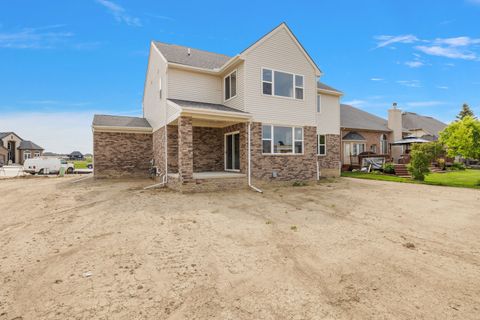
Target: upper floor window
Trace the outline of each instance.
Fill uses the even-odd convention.
[[[320,113],[321,111],[321,95],[317,95],[317,113]]]
[[[224,100],[226,101],[236,96],[237,71],[235,70],[224,78]]]
[[[262,125],[262,149],[264,154],[302,154],[304,141],[303,140],[303,127],[288,127],[282,126]]]
[[[270,69],[262,69],[262,91],[264,95],[271,95],[276,96],[293,98],[303,100],[304,92],[304,77],[301,75],[297,75],[290,73],[272,70]]]

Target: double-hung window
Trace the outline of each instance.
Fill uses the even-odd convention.
[[[35,152],[34,155],[34,157],[40,157],[40,152]]]
[[[317,154],[320,155],[326,155],[326,139],[325,135],[317,135]]]
[[[237,72],[236,70],[227,75],[224,79],[224,100],[226,101],[236,96],[236,88]]]
[[[303,136],[303,128],[301,127],[275,126],[271,125],[262,125],[262,152],[265,154],[303,154],[304,143]]]
[[[275,96],[292,98],[300,100],[303,100],[304,94],[304,76],[285,72],[268,69],[262,69],[262,91],[264,95],[271,95]]]

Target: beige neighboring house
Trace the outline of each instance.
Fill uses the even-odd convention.
[[[239,182],[253,184],[256,180],[269,181],[315,180],[323,176],[338,176],[340,171],[340,91],[319,82],[322,72],[286,24],[282,23],[243,51],[233,57],[177,45],[158,42],[151,43],[143,100],[143,118],[96,115],[93,120],[94,146],[94,171],[96,177],[147,176],[152,158],[160,179],[175,188],[185,190]],[[223,183],[214,183],[215,178]]]
[[[16,133],[12,132],[0,132],[0,145],[4,148],[0,148],[0,161],[2,161],[6,164],[15,164],[22,165],[26,159],[36,157],[40,157],[45,149],[30,141],[24,140],[17,135]],[[2,149],[6,149],[6,156],[4,151]]]
[[[404,163],[408,162],[408,156],[410,149],[412,143],[420,143],[437,140],[440,132],[448,125],[430,116],[425,116],[410,112],[404,112],[395,105],[388,112],[388,120],[377,116],[350,105],[342,104],[341,107],[342,167],[345,170],[361,166],[361,157],[358,155],[369,153],[371,157],[381,157],[392,160],[396,163]]]

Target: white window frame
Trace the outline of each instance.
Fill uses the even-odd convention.
[[[317,94],[316,107],[316,111],[317,113],[321,113],[322,111],[322,98],[321,94]]]
[[[31,152],[29,151],[24,151],[23,153],[23,157],[24,161],[31,158]]]
[[[281,98],[293,100],[302,101],[305,99],[305,79],[304,75],[294,73],[286,71],[275,69],[265,67],[261,67],[261,92],[263,96]],[[275,72],[280,72],[292,75],[292,92],[293,96],[292,97],[288,97],[277,95],[275,93]],[[271,83],[272,87],[272,93],[271,95],[263,93],[263,85],[264,81],[266,83]],[[272,81],[269,81],[263,80],[263,70],[267,70],[271,71],[272,75]],[[300,99],[296,98],[296,89],[300,87],[303,91],[302,99]],[[303,86],[302,87],[296,86],[296,81],[295,77],[298,76],[302,77],[302,82]]]
[[[303,127],[295,126],[284,125],[262,124],[262,154],[265,155],[276,155],[274,156],[283,155],[303,155],[304,153],[304,131]],[[275,127],[284,127],[291,128],[292,132],[292,152],[286,153],[274,153],[274,131]],[[268,125],[271,129],[271,138],[269,139],[264,139],[263,136],[263,127]],[[270,153],[265,153],[263,150],[263,141],[269,141],[271,142],[270,147]],[[302,143],[302,152],[300,153],[296,153],[295,150],[295,142],[299,142],[301,141]],[[302,139],[297,139],[295,132],[296,127],[297,128],[302,130]]]
[[[227,146],[227,138],[236,134],[240,134],[240,131],[236,131],[232,132],[226,133],[224,135],[224,171],[235,172],[240,172],[240,169],[228,169],[227,166],[227,151],[228,153]],[[232,167],[235,167],[235,152],[232,152]],[[235,146],[233,141],[232,147],[234,151],[235,150]],[[241,163],[241,159],[240,160],[240,165]],[[241,154],[240,157],[241,158]]]
[[[358,145],[363,145],[363,150],[362,152],[365,152],[366,150],[366,143],[358,143],[354,142],[352,143],[351,144],[351,155],[354,156],[358,156],[361,152],[358,152]],[[357,154],[353,154],[353,152],[355,148],[356,145],[357,147],[356,146],[357,150]]]
[[[236,97],[237,95],[237,93],[238,73],[236,68],[235,70],[233,70],[227,75],[223,78],[223,96],[224,102],[226,102]],[[229,77],[230,77],[229,81],[230,85],[230,96],[227,100],[226,98],[225,93],[226,88],[225,87],[225,79]],[[231,78],[230,76],[234,73],[236,74],[235,91],[235,95],[233,96],[231,96],[232,89]]]
[[[388,136],[386,134],[382,134],[380,137],[380,147],[382,154],[389,154],[388,153]],[[383,143],[385,143],[386,152],[384,153],[382,152],[384,151],[383,148]],[[383,137],[387,138],[384,141]]]
[[[34,152],[34,157],[40,157],[40,152],[36,151],[38,152]]]
[[[317,155],[322,156],[326,156],[327,152],[327,144],[326,135],[324,134],[317,134]],[[320,142],[320,136],[324,136],[324,142],[322,145]],[[320,146],[323,146],[324,148],[324,153],[320,153]]]

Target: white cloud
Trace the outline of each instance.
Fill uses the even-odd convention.
[[[175,21],[175,19],[169,16],[162,15],[158,15],[149,13],[147,13],[144,15],[154,18],[161,20],[174,21]]]
[[[385,35],[375,36],[376,41],[377,39],[377,44],[376,48],[388,47],[389,46],[398,43],[412,43],[420,41],[416,36],[410,34],[408,35],[401,35],[397,36]]]
[[[57,29],[64,27],[64,25],[50,25],[52,26],[47,26],[35,28],[25,28],[16,32],[4,33],[0,33],[0,48],[27,49],[45,49],[52,48],[66,41],[74,35],[72,32],[57,31]]]
[[[124,8],[117,4],[111,1],[105,0],[96,0],[96,1],[107,9],[114,17],[118,22],[122,22],[130,26],[133,26],[138,27],[142,26],[140,19],[129,15]]]
[[[438,89],[447,90],[450,88],[447,86],[437,86]]]
[[[417,46],[414,48],[426,54],[430,55],[443,57],[455,59],[472,60],[476,60],[477,56],[475,53],[463,50],[460,50],[455,47],[445,47],[439,46],[433,45],[435,46]]]
[[[414,102],[409,102],[405,103],[406,106],[415,108],[418,107],[431,107],[435,106],[444,105],[445,103],[446,102],[438,101],[418,101]]]
[[[467,2],[474,4],[480,5],[480,0],[467,0]]]
[[[344,104],[345,104],[354,106],[359,107],[365,106],[364,105],[368,102],[364,100],[354,99],[355,100],[345,101]]]
[[[369,80],[374,81],[384,81],[384,79],[382,78],[372,78]]]
[[[403,86],[415,88],[420,88],[421,86],[421,84],[419,80],[400,80],[396,82]]]
[[[411,68],[418,68],[424,66],[424,63],[420,61],[408,61],[404,63],[406,64],[404,65],[406,65]]]
[[[480,44],[480,39],[470,38],[471,37],[461,36],[463,37],[447,38],[438,38],[434,40],[434,43],[440,45],[446,45],[454,47],[470,46],[471,45]]]

